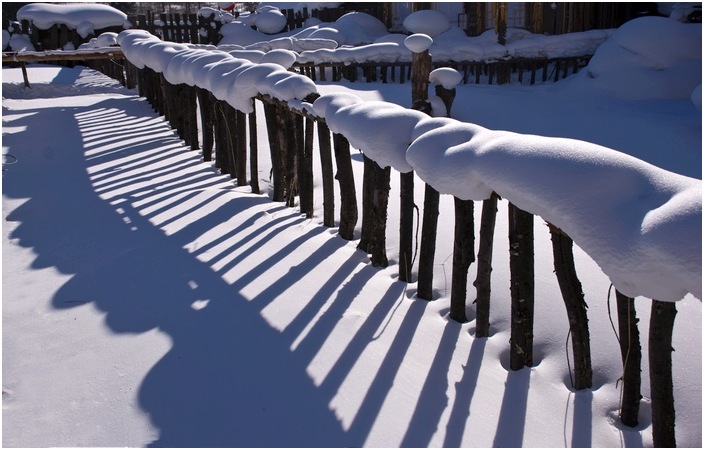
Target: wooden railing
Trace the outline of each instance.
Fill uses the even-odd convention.
[[[588,64],[591,55],[557,58],[512,58],[494,61],[459,61],[433,61],[433,68],[444,67],[451,67],[461,72],[463,84],[504,84],[512,81],[529,85],[558,81],[576,73]],[[399,83],[403,84],[411,79],[411,62],[381,63],[348,63],[294,64],[294,70],[309,77],[314,81],[336,81]]]
[[[361,236],[357,247],[370,254],[372,265],[385,267],[389,264],[385,248],[386,214],[391,168],[383,169],[365,155],[363,180],[356,180],[352,168],[350,145],[345,136],[330,131],[324,119],[294,108],[267,95],[258,95],[255,99],[263,105],[272,164],[273,200],[293,207],[297,199],[301,212],[309,217],[313,215],[313,177],[312,154],[316,137],[320,153],[323,202],[323,226],[337,227],[340,238],[352,240],[361,213]],[[128,88],[137,88],[159,114],[163,114],[191,150],[201,150],[204,161],[212,161],[222,174],[229,174],[237,186],[250,186],[253,193],[260,193],[257,177],[258,167],[257,107],[249,114],[238,111],[206,90],[184,84],[172,85],[160,74],[148,68],[137,69],[127,61],[125,66],[124,83]],[[455,198],[455,235],[450,309],[452,319],[463,321],[466,306],[467,271],[470,265],[477,261],[476,298],[477,337],[489,336],[491,257],[498,196],[483,201],[479,238],[479,253],[475,256],[474,202]],[[513,371],[533,365],[533,300],[534,296],[533,215],[514,206],[508,198],[510,255],[511,315],[510,367]],[[674,411],[671,358],[672,329],[676,310],[674,303],[653,300],[649,336],[654,446],[674,446]],[[556,275],[567,312],[573,344],[574,379],[572,388],[591,389],[592,377],[587,310],[572,256],[572,240],[560,229],[550,226]],[[616,292],[621,353],[624,366],[620,419],[625,425],[634,426],[638,423],[640,396],[640,368],[641,354],[633,299]],[[432,272],[423,276],[419,269],[417,297],[432,300]],[[356,191],[374,192],[375,202],[365,200],[358,206]],[[339,183],[340,205],[336,209],[333,185],[335,179]],[[438,218],[432,206],[424,205],[424,216]],[[424,222],[421,245],[436,238],[427,234]],[[203,136],[202,147],[199,141],[199,129]],[[432,265],[434,249],[429,257]]]

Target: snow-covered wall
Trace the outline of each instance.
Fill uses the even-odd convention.
[[[446,118],[430,118],[422,113],[385,102],[364,102],[352,94],[330,94],[319,97],[312,105],[302,101],[318,90],[309,78],[287,71],[292,55],[281,53],[281,66],[275,56],[268,62],[254,62],[236,57],[225,51],[164,42],[142,31],[123,31],[117,39],[125,55],[133,64],[162,72],[168,81],[175,84],[183,83],[209,89],[218,98],[245,112],[253,111],[252,98],[259,94],[269,95],[325,120],[332,131],[343,135],[357,148],[383,167],[390,166],[401,172],[415,171],[425,181],[441,192],[464,199],[483,200],[495,192],[518,207],[541,217],[564,231],[597,262],[619,291],[631,297],[643,296],[664,301],[677,301],[689,293],[701,299],[702,280],[701,245],[702,182],[664,170],[611,149],[583,141],[496,131]]]

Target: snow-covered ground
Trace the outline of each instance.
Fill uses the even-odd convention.
[[[31,89],[24,89],[19,69],[3,69],[3,446],[308,446],[468,446],[473,447],[652,446],[646,341],[650,300],[636,299],[644,354],[641,423],[635,430],[618,424],[620,353],[609,319],[609,280],[596,263],[577,246],[575,257],[589,311],[595,386],[589,391],[570,390],[569,362],[564,348],[569,326],[553,270],[549,235],[542,219],[536,217],[536,294],[535,367],[515,372],[508,370],[509,305],[506,201],[501,201],[495,243],[490,338],[474,338],[474,306],[468,306],[469,323],[460,325],[447,319],[452,246],[452,198],[442,195],[438,249],[433,303],[415,299],[415,285],[398,282],[398,178],[393,176],[387,245],[392,265],[385,269],[372,268],[367,256],[320,224],[322,213],[310,220],[268,198],[269,165],[264,120],[259,120],[260,174],[265,193],[253,196],[189,150],[137,94],[90,70],[30,66]],[[653,61],[649,52],[625,67],[613,66],[628,39],[578,75],[550,86],[459,86],[451,116],[489,129],[582,140],[622,152],[677,174],[701,180],[701,112],[682,84],[691,81],[680,56]],[[701,447],[701,301],[689,294],[677,303],[673,356],[678,446]],[[410,84],[317,83],[320,94],[349,92],[364,100],[410,105]],[[362,158],[355,151],[352,164],[361,180]],[[416,180],[416,201],[422,200],[423,182]],[[316,188],[316,210],[322,209],[322,193]],[[594,176],[595,190],[607,182]]]

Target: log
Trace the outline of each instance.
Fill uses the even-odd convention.
[[[654,447],[676,447],[675,428],[675,417],[672,370],[672,338],[676,307],[674,302],[664,302],[653,299],[651,311],[649,337],[649,345],[650,387],[651,391],[653,442]]]
[[[436,246],[438,217],[439,215],[439,192],[427,183],[425,189],[423,212],[423,218],[421,236],[418,273],[418,286],[417,297],[426,300],[433,300],[433,281],[434,261]]]
[[[388,261],[386,253],[386,228],[388,209],[388,202],[390,187],[390,167],[382,168],[374,161],[364,155],[363,201],[362,228],[360,241],[358,245],[359,249],[371,255],[372,266],[388,267]]]
[[[636,315],[634,299],[626,296],[616,291],[619,340],[623,366],[622,385],[622,392],[620,405],[619,418],[624,425],[631,427],[637,427],[640,402],[642,398],[641,391],[641,366],[642,356],[638,326],[639,320]]]
[[[258,157],[257,129],[256,108],[253,112],[248,114],[249,133],[250,143],[250,186],[253,194],[260,194],[259,180]]]
[[[454,241],[450,314],[450,318],[458,322],[463,323],[467,322],[466,309],[467,275],[470,264],[475,261],[474,244],[474,212],[473,201],[469,200],[463,200],[454,197],[455,212]]]
[[[534,306],[534,222],[533,215],[520,209],[509,202],[509,233],[511,309],[510,368],[515,371],[533,365],[533,328]]]
[[[318,139],[322,174],[323,200],[323,225],[330,227],[335,227],[334,213],[335,209],[334,202],[334,180],[332,160],[332,153],[330,133],[329,129],[324,121],[318,122]]]
[[[496,220],[498,197],[495,193],[490,198],[483,201],[480,229],[480,238],[479,249],[477,255],[477,274],[473,284],[476,288],[477,296],[475,301],[476,307],[476,337],[488,337],[490,324],[490,306],[491,278],[493,254],[493,240]]]
[[[341,199],[339,233],[342,238],[348,240],[354,239],[354,231],[358,218],[358,211],[356,199],[356,193],[352,168],[349,143],[345,137],[337,133],[333,133],[333,144],[335,157],[337,168],[337,173],[335,177],[339,181]]]
[[[555,271],[567,313],[570,329],[572,344],[575,374],[574,389],[579,390],[592,388],[592,373],[589,330],[588,326],[587,309],[581,284],[577,276],[574,263],[572,239],[555,226],[548,224],[551,235]]]

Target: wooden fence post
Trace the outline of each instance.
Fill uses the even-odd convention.
[[[426,183],[423,210],[423,218],[421,236],[418,273],[418,286],[417,297],[426,300],[433,300],[433,280],[434,260],[436,247],[437,229],[439,210],[439,201],[440,195],[438,191]]]
[[[483,202],[480,229],[480,239],[479,248],[477,256],[477,273],[476,278],[473,284],[476,287],[477,297],[475,301],[476,307],[476,337],[488,337],[490,324],[490,306],[491,278],[493,254],[493,240],[495,228],[497,210],[498,196],[493,192],[491,197]]]
[[[335,227],[334,212],[334,180],[332,160],[332,153],[330,133],[328,126],[324,121],[319,121],[317,125],[318,127],[318,139],[321,164],[323,191],[323,222],[325,226],[331,227]]]
[[[575,376],[573,389],[580,390],[592,387],[592,372],[587,311],[587,306],[585,302],[581,284],[577,276],[574,264],[573,249],[573,240],[563,232],[552,224],[548,224],[551,235],[555,271],[567,312],[572,342]]]
[[[337,170],[336,178],[340,185],[341,198],[340,217],[339,233],[342,238],[348,240],[354,239],[354,229],[358,219],[358,211],[356,199],[356,192],[354,182],[354,175],[352,169],[349,143],[345,137],[337,133],[333,133],[333,144]]]
[[[520,209],[509,202],[509,243],[511,279],[510,283],[511,293],[511,327],[510,350],[510,370],[519,370],[524,367],[530,367],[533,363],[533,328],[534,306],[534,220],[533,215]]]
[[[462,323],[467,322],[466,313],[466,303],[467,281],[468,270],[471,263],[475,261],[474,244],[474,203],[470,200],[463,200],[454,197],[455,213],[454,244],[453,258],[450,316],[453,320]]]
[[[253,194],[258,194],[260,193],[258,169],[258,154],[257,131],[256,108],[252,112],[248,114],[249,133],[250,143],[250,186]]]
[[[373,160],[364,155],[364,164],[362,214],[362,228],[360,241],[358,245],[359,249],[371,255],[372,266],[388,267],[388,261],[386,253],[386,229],[390,183],[390,167],[382,168]]]
[[[651,311],[649,337],[649,346],[650,386],[651,390],[652,410],[653,447],[676,447],[675,430],[675,417],[672,370],[672,338],[673,328],[676,312],[675,302],[664,302],[653,299]]]
[[[636,315],[634,299],[626,296],[616,291],[619,337],[619,341],[623,365],[622,386],[622,392],[619,416],[622,423],[633,428],[638,425],[638,417],[640,402],[642,398],[641,391],[641,366],[642,356],[638,326],[639,320]]]
[[[235,168],[237,177],[237,186],[247,186],[247,158],[246,133],[247,129],[246,114],[238,110],[234,110],[236,138],[235,153],[236,157]]]
[[[312,118],[306,117],[304,123],[304,144],[299,148],[302,150],[298,157],[298,174],[299,196],[301,211],[309,218],[313,217],[314,211],[314,194],[313,161],[314,131],[315,123]]]
[[[186,120],[187,126],[186,135],[187,135],[191,150],[199,150],[200,148],[198,136],[197,109],[197,95],[195,86],[189,86],[185,85],[184,89],[185,93],[185,99],[187,106],[185,113],[187,114]]]
[[[196,88],[197,97],[198,101],[201,120],[201,129],[203,140],[203,147],[202,152],[204,161],[211,161],[214,143],[213,134],[213,111],[212,107],[213,97],[209,91],[201,88]]]
[[[268,102],[264,102],[264,108],[272,166],[273,190],[273,201],[278,202],[284,201],[284,194],[283,169],[281,161],[281,155],[277,116],[278,112],[276,107]]]

